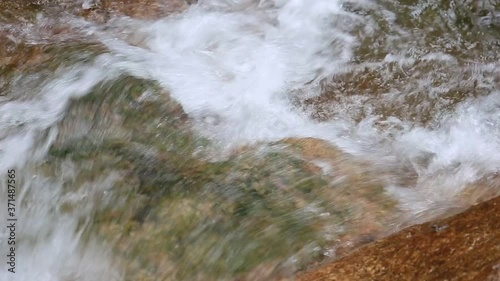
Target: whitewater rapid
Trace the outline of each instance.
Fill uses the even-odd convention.
[[[363,44],[363,40],[381,31],[371,16],[346,11],[344,2],[328,0],[285,0],[237,1],[207,0],[192,6],[183,13],[152,21],[140,21],[128,18],[114,18],[104,26],[78,19],[68,19],[67,24],[84,32],[89,37],[105,45],[108,49],[91,64],[81,64],[61,69],[31,93],[18,93],[22,98],[0,102],[0,167],[17,169],[21,184],[18,199],[23,207],[19,209],[19,267],[14,279],[3,269],[0,273],[0,280],[37,280],[43,281],[90,280],[125,280],[113,263],[112,254],[103,243],[92,238],[83,244],[81,237],[86,219],[92,212],[91,200],[80,199],[112,188],[116,175],[100,179],[86,189],[74,191],[73,197],[61,197],[65,177],[50,179],[33,176],[33,167],[42,161],[58,133],[58,124],[65,117],[70,101],[83,97],[101,82],[116,79],[121,73],[157,81],[182,107],[189,117],[197,133],[210,139],[221,152],[250,144],[278,141],[282,139],[311,137],[326,140],[350,154],[387,171],[387,191],[399,200],[401,210],[417,217],[428,210],[445,209],[471,184],[495,175],[500,169],[500,94],[497,80],[491,78],[500,75],[498,61],[460,63],[451,55],[432,50],[427,52],[396,50],[378,59],[357,64],[354,50]],[[454,78],[471,71],[470,79],[478,81],[489,94],[480,97],[468,96],[450,110],[434,115],[430,125],[397,116],[386,118],[371,112],[378,104],[391,103],[412,92],[401,91],[382,93],[370,102],[365,100],[370,93],[354,93],[355,97],[330,106],[336,117],[323,121],[314,119],[308,110],[298,106],[296,102],[320,96],[324,90],[323,84],[340,75],[355,76],[364,70],[385,72],[385,81],[391,81],[392,68],[415,74],[414,90],[427,91],[435,104],[440,102],[438,96],[448,88],[447,84],[432,88],[432,79],[421,73],[434,64],[440,64],[430,75],[450,69],[449,83],[456,83]],[[353,1],[350,5],[385,16],[388,23],[394,23],[395,15],[371,1]],[[408,186],[403,186],[389,173],[401,167],[409,168],[418,178]],[[78,215],[64,213],[61,206],[69,200],[81,200],[86,203]],[[395,26],[393,36],[407,42],[412,38],[408,30]],[[7,232],[0,230],[0,246],[4,249]],[[360,106],[366,112],[361,122],[355,112]],[[0,198],[7,197],[5,184],[2,180]],[[0,220],[5,221],[7,215],[1,211]],[[68,164],[68,174],[75,168]]]
[[[259,142],[270,142],[292,137],[312,137],[329,141],[351,154],[374,161],[376,165],[393,166],[410,165],[419,176],[416,188],[409,190],[390,185],[390,189],[410,212],[418,213],[444,202],[454,197],[470,184],[497,171],[500,163],[498,126],[500,121],[497,110],[498,91],[491,90],[487,96],[466,98],[452,111],[443,111],[433,116],[434,124],[429,126],[396,117],[390,118],[369,114],[360,122],[356,122],[349,111],[349,105],[333,120],[321,122],[311,118],[308,112],[293,104],[294,99],[302,100],[320,95],[323,89],[321,83],[341,74],[356,75],[362,69],[388,69],[395,64],[408,68],[419,68],[421,64],[438,65],[426,76],[416,72],[417,87],[407,91],[427,91],[432,103],[448,103],[439,97],[463,81],[456,80],[471,72],[468,80],[482,81],[491,89],[495,84],[489,76],[499,75],[499,64],[494,62],[461,65],[453,56],[440,52],[414,50],[410,55],[388,53],[381,61],[354,64],[354,49],[375,32],[371,19],[347,12],[340,1],[227,1],[203,1],[181,15],[170,17],[151,23],[134,23],[126,19],[117,20],[116,26],[129,24],[135,27],[131,37],[138,37],[142,40],[117,40],[108,33],[96,32],[117,59],[113,67],[133,75],[159,81],[182,106],[184,110],[193,120],[197,130],[226,149]],[[451,74],[441,85],[429,88],[434,79],[429,77],[447,69]],[[381,95],[374,103],[390,103],[406,93]],[[353,4],[368,10],[376,10],[375,3],[360,1]],[[393,16],[384,11],[388,22],[394,23]],[[377,128],[377,123],[383,123],[390,130]],[[364,110],[369,112],[372,104],[364,103]],[[397,31],[408,37],[408,33],[396,27]],[[371,93],[357,93],[360,98]],[[333,105],[332,110],[338,110],[341,106]],[[420,158],[428,158],[423,166]],[[424,102],[420,107],[433,106]]]

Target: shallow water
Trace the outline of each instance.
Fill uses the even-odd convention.
[[[149,20],[113,15],[102,21],[75,14],[69,7],[80,7],[80,2],[62,1],[17,10],[8,5],[1,15],[2,57],[0,61],[0,167],[4,168],[1,195],[7,208],[7,169],[16,170],[16,274],[1,270],[0,280],[269,280],[292,277],[295,272],[324,259],[332,258],[403,227],[453,212],[500,193],[496,176],[500,168],[500,89],[498,4],[483,1],[452,3],[445,1],[416,1],[246,0],[236,1],[208,0],[193,4],[181,12]],[[8,231],[0,232],[0,248],[8,249]],[[0,212],[2,221],[7,221],[7,212]]]

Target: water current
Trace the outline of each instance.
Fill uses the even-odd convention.
[[[163,280],[274,280],[293,277],[295,272],[410,225],[455,212],[500,193],[498,177],[500,163],[500,7],[495,1],[389,0],[199,0],[163,14],[137,17],[117,12],[94,18],[105,1],[47,1],[16,9],[6,1],[0,5],[0,139],[0,222],[8,224],[8,198],[15,198],[15,275],[8,271],[9,228],[0,227],[1,280],[38,281]],[[9,197],[8,178],[15,173],[15,197]],[[173,1],[155,1],[166,7]]]

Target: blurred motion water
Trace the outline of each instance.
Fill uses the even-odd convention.
[[[500,44],[499,4],[487,1],[381,0],[287,0],[207,0],[196,2],[150,0],[122,7],[112,1],[42,1],[25,5],[8,1],[0,4],[0,116],[1,220],[7,223],[7,170],[16,169],[17,195],[16,274],[9,273],[3,261],[0,280],[276,280],[289,277],[312,263],[338,255],[407,226],[457,211],[499,194],[497,174],[500,169]],[[0,249],[8,249],[9,229],[1,228]],[[141,5],[158,13],[148,18]]]

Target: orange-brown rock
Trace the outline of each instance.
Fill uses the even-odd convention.
[[[500,196],[486,202],[479,204],[460,214],[444,219],[410,227],[384,239],[364,247],[341,259],[312,271],[300,274],[298,280],[323,280],[327,281],[340,280],[352,281],[357,280],[485,280],[489,281],[500,280]]]

